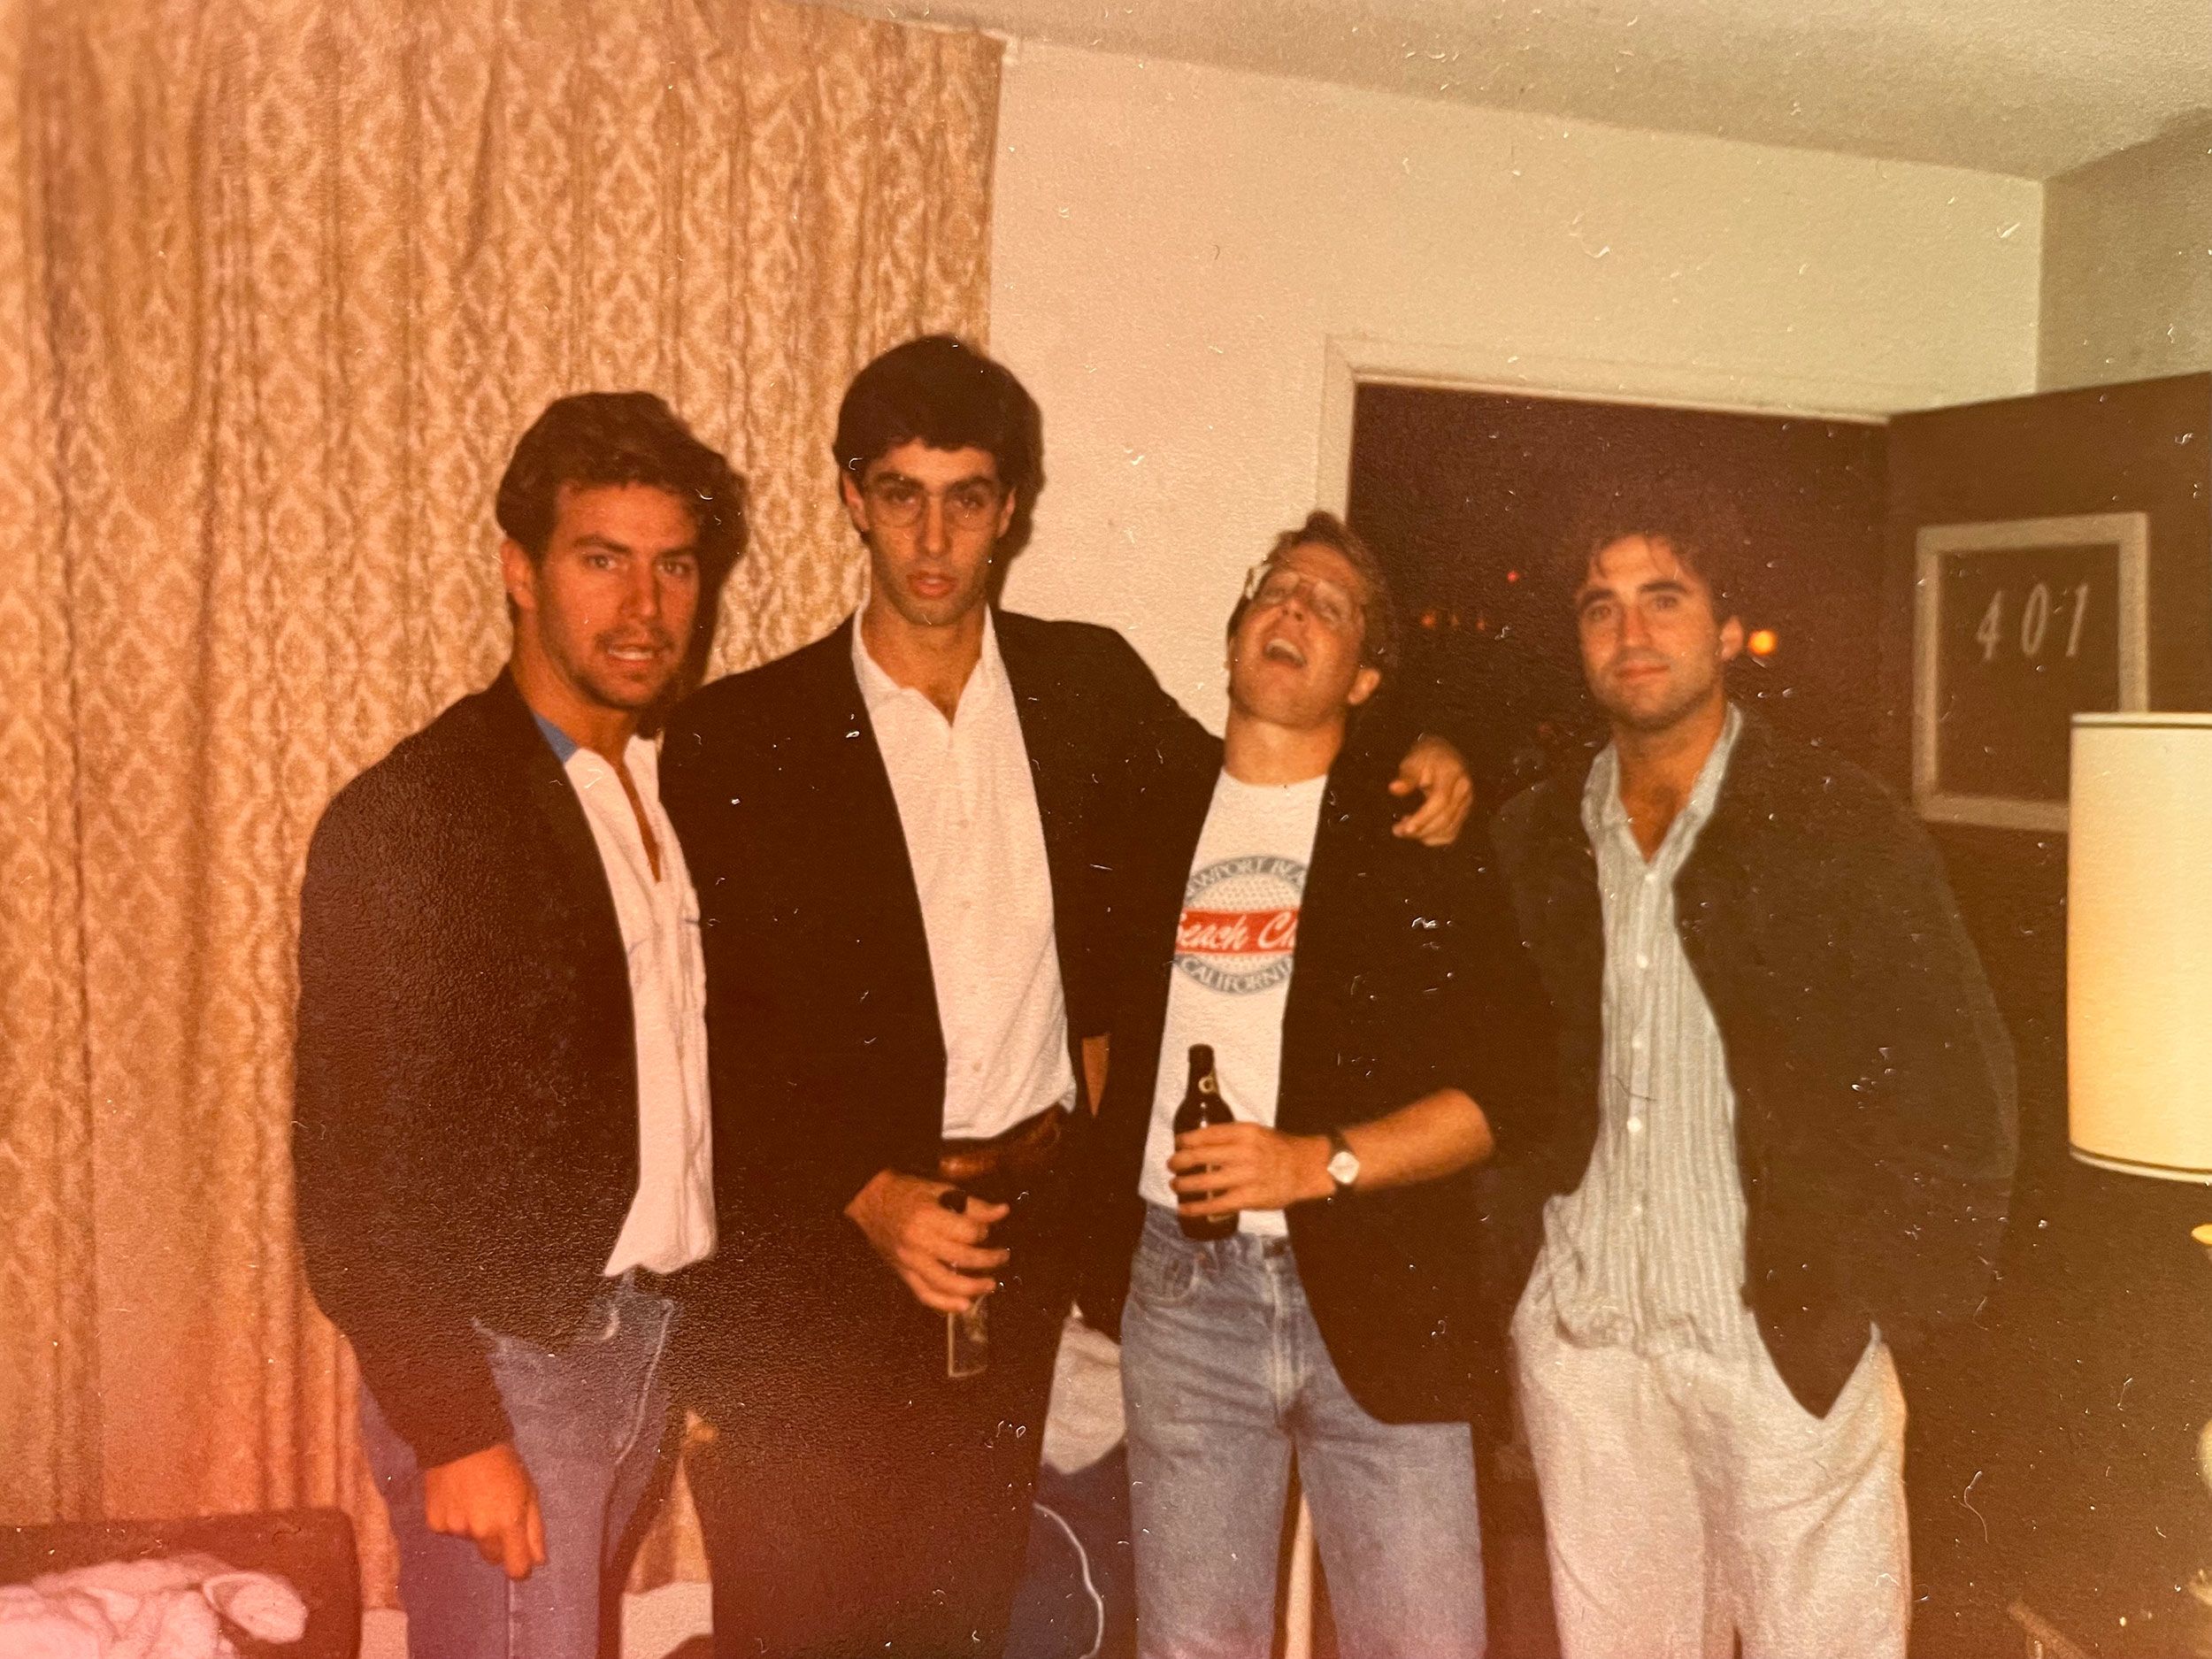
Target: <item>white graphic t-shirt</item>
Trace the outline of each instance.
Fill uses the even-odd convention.
[[[1173,1149],[1172,1119],[1188,1086],[1188,1050],[1194,1043],[1212,1046],[1223,1098],[1239,1120],[1273,1125],[1280,1074],[1282,1033],[1302,895],[1326,782],[1325,776],[1289,786],[1245,785],[1224,772],[1218,779],[1186,887],[1141,1186],[1147,1202],[1171,1209],[1177,1202],[1166,1162]],[[1239,1219],[1242,1232],[1280,1234],[1287,1230],[1281,1210],[1247,1211]]]

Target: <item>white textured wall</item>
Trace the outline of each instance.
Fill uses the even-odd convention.
[[[1537,369],[1536,380],[1591,377],[1562,359],[1624,365],[1617,382],[1647,396],[1881,411],[2028,392],[2035,388],[2040,190],[2034,183],[1964,172],[1608,128],[1298,81],[1020,42],[1004,71],[995,211],[992,344],[1043,404],[1048,475],[1034,541],[1008,583],[1016,607],[1119,626],[1194,713],[1219,718],[1219,631],[1239,572],[1316,501],[1326,342],[1332,335],[1390,342],[1393,356]]]
[[[2041,341],[2042,385],[2055,389],[2212,369],[2212,119],[2206,119],[2048,181],[2046,195]]]

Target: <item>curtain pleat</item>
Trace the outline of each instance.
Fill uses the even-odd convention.
[[[171,1515],[336,1502],[361,1525],[372,1598],[389,1599],[389,1537],[359,1461],[349,1355],[305,1294],[294,1237],[288,1149],[297,888],[307,835],[334,788],[498,667],[507,645],[490,497],[514,439],[552,396],[588,388],[656,389],[750,480],[753,546],[725,594],[716,670],[762,662],[825,632],[858,592],[858,550],[838,506],[828,442],[842,385],[877,350],[926,329],[984,335],[999,47],[979,35],[907,29],[780,0],[17,0],[0,29],[0,1520]],[[665,1531],[640,1565],[647,1581],[701,1570],[696,1538]]]

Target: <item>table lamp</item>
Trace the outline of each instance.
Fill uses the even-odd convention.
[[[2069,1140],[2074,1158],[2103,1170],[2170,1181],[2212,1184],[2212,1105],[2204,1092],[2212,1075],[2212,714],[2128,712],[2076,714],[2072,729],[2068,900]],[[2212,1575],[2200,1568],[2185,1587],[2198,1608],[2196,1652],[2212,1609]],[[2212,1488],[2212,1424],[2206,1424],[2198,1441],[2200,1476]],[[2212,1251],[2212,1225],[2198,1225],[2192,1236]]]
[[[2212,714],[2076,714],[2073,724],[2068,903],[2069,1131],[2071,1154],[2084,1163],[2124,1173],[2212,1185]]]

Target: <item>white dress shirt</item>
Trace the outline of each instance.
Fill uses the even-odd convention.
[[[613,766],[591,749],[569,745],[563,761],[595,838],[611,888],[627,956],[638,1079],[639,1179],[637,1190],[604,1271],[612,1278],[634,1267],[668,1273],[710,1256],[716,1242],[699,910],[678,841],[659,801],[657,749],[642,738],[632,738],[624,757],[660,854],[660,871],[656,876],[631,803]]]
[[[949,1138],[990,1138],[1072,1094],[1073,1083],[1044,836],[1013,695],[987,611],[980,654],[950,722],[921,691],[897,684],[868,654],[857,617],[853,626],[853,665],[890,780],[923,914],[947,1063],[942,1133]]]

